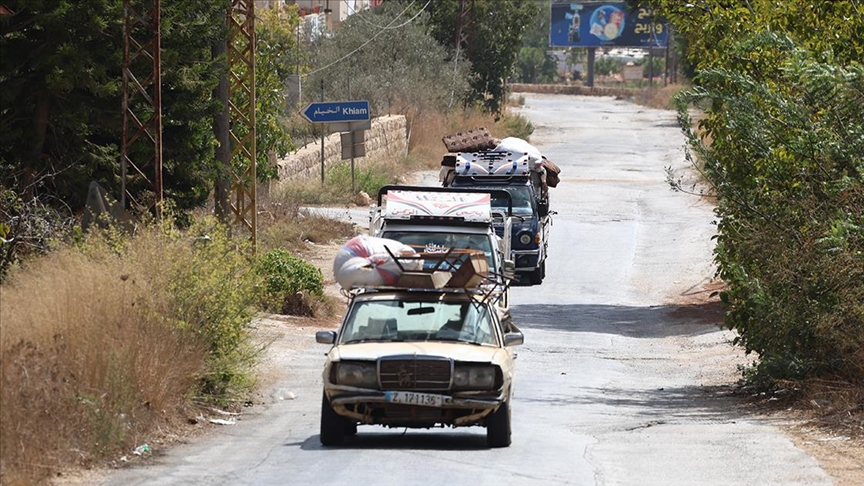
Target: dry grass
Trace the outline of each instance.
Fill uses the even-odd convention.
[[[417,167],[425,169],[437,169],[446,150],[442,140],[443,136],[460,131],[480,127],[485,127],[489,129],[493,137],[502,138],[509,136],[515,136],[526,138],[530,133],[526,134],[522,128],[518,126],[521,119],[516,116],[508,114],[496,121],[495,117],[479,109],[469,107],[448,114],[438,113],[425,113],[409,117],[409,152]]]
[[[688,88],[690,86],[679,84],[670,84],[664,87],[644,89],[635,91],[634,100],[637,104],[657,109],[672,110],[676,108],[673,103],[673,99],[676,94],[681,91]]]
[[[361,192],[369,194],[376,194],[379,188],[388,184],[399,183],[403,175],[408,171],[412,170],[405,161],[376,160],[357,165],[355,171],[355,191],[352,191],[352,186],[350,162],[343,161],[329,168],[325,174],[325,184],[322,185],[320,179],[293,179],[288,183],[284,183],[272,191],[271,199],[287,208],[303,205],[350,205],[355,204],[355,194]]]
[[[315,244],[325,244],[338,239],[345,239],[356,234],[353,225],[349,223],[309,213],[300,209],[301,201],[294,199],[289,195],[279,193],[275,197],[259,198],[258,234],[259,252],[264,253],[274,249],[281,248],[296,252],[308,249],[308,242]],[[319,181],[317,189],[321,190]]]
[[[49,255],[10,276],[0,295],[0,343],[2,370],[0,397],[0,469],[4,483],[37,481],[70,464],[88,465],[109,454],[129,450],[147,441],[151,430],[182,415],[176,412],[188,403],[188,395],[203,371],[206,348],[199,338],[160,319],[158,311],[165,304],[158,302],[165,290],[154,287],[160,252],[151,245],[122,259],[103,250],[89,256],[71,247]]]

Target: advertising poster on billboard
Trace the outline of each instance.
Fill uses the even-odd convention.
[[[622,2],[593,2],[589,3],[571,2],[552,2],[550,13],[550,47],[665,47],[667,43],[667,34],[665,20],[661,18],[655,18],[650,9],[646,8],[631,10]]]

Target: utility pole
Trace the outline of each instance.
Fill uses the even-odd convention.
[[[127,202],[138,210],[148,209],[154,205],[157,217],[161,216],[161,204],[163,197],[162,164],[161,62],[161,9],[160,0],[123,0],[124,39],[124,56],[122,70],[122,128],[120,152],[121,178],[120,206],[126,210]]]
[[[326,124],[320,124],[321,136],[320,159],[320,174],[322,186],[324,185],[325,181],[325,144]],[[323,77],[320,81],[320,101],[324,103],[324,82]]]
[[[215,214],[220,221],[225,224],[231,224],[230,217],[232,210],[228,200],[232,173],[230,145],[230,128],[228,67],[227,59],[223,59],[224,64],[220,67],[225,71],[219,76],[219,82],[213,93],[214,99],[219,100],[222,105],[222,109],[214,118],[213,129],[217,144],[215,148],[215,158],[220,163],[214,186],[214,192]],[[211,57],[216,60],[227,55],[227,24],[226,27],[226,36],[216,41],[211,48]]]

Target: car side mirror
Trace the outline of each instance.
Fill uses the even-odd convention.
[[[505,278],[509,279],[513,279],[515,276],[515,268],[516,268],[514,260],[504,260],[502,267],[502,273]]]
[[[524,343],[524,335],[520,332],[512,332],[504,334],[504,345],[505,347],[521,345]]]
[[[538,212],[539,216],[544,217],[548,215],[549,213],[549,205],[548,201],[538,201]]]
[[[334,344],[336,340],[337,334],[335,331],[317,331],[315,335],[316,342],[322,344]]]

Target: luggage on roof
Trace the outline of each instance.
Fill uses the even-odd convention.
[[[497,140],[493,139],[488,129],[484,127],[480,127],[444,136],[442,140],[449,152],[470,152],[488,150],[492,149],[497,145]]]

